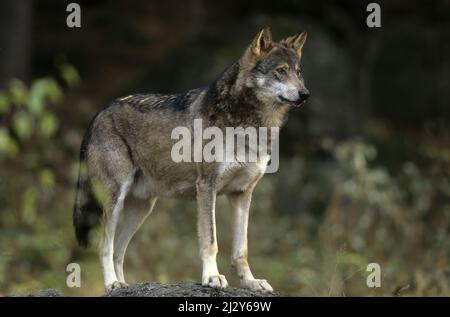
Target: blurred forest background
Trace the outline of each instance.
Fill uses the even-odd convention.
[[[366,25],[366,6],[371,1],[304,1],[288,0],[266,1],[174,1],[77,1],[82,7],[82,27],[71,29],[66,26],[66,1],[1,0],[0,8],[0,296],[55,286],[68,295],[94,296],[104,293],[96,247],[85,250],[77,246],[72,229],[72,212],[80,143],[84,132],[95,113],[114,98],[137,92],[176,92],[208,84],[228,65],[238,58],[260,27],[270,25],[276,39],[305,30],[309,33],[302,60],[305,81],[313,96],[305,106],[292,112],[281,136],[281,160],[279,173],[265,176],[255,190],[249,233],[250,260],[255,276],[268,279],[279,293],[305,296],[450,295],[450,2],[445,0],[427,1],[381,1],[382,28],[369,29]],[[195,204],[171,200],[158,201],[155,211],[131,242],[125,264],[127,282],[199,280],[201,275],[195,228]],[[218,202],[219,267],[234,287],[240,285],[230,266],[230,217],[226,201],[221,197]],[[83,287],[70,289],[66,286],[66,265],[71,262],[81,263]],[[366,265],[371,262],[380,263],[382,271],[382,287],[373,289],[366,287]]]

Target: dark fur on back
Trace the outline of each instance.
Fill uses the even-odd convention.
[[[169,94],[136,94],[131,96],[125,100],[127,102],[123,102],[119,99],[117,102],[129,105],[137,110],[142,113],[158,109],[165,108],[170,108],[176,111],[182,111],[186,110],[193,101],[198,95],[201,91],[201,87],[196,89],[193,89],[183,93]]]

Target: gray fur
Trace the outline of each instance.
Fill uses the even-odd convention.
[[[82,144],[80,159],[85,168],[81,168],[74,214],[74,223],[80,244],[87,245],[89,231],[96,223],[86,220],[89,214],[102,215],[106,237],[102,245],[101,256],[107,290],[127,285],[124,280],[118,281],[114,273],[108,271],[114,239],[116,216],[113,210],[120,214],[118,203],[124,196],[124,209],[132,208],[134,201],[148,201],[152,208],[157,197],[171,197],[183,199],[196,199],[199,205],[198,224],[200,251],[203,263],[203,284],[215,287],[227,287],[224,275],[218,274],[215,258],[217,253],[217,244],[214,208],[216,195],[223,194],[229,196],[238,217],[247,217],[252,192],[257,182],[263,175],[267,162],[228,164],[215,162],[211,163],[176,163],[172,161],[170,153],[176,141],[171,139],[172,128],[183,126],[191,128],[194,119],[199,118],[203,119],[203,128],[215,126],[225,130],[225,127],[281,127],[285,121],[289,110],[303,103],[309,94],[298,71],[301,52],[298,48],[298,38],[284,40],[279,43],[272,42],[270,32],[266,27],[258,34],[239,60],[226,69],[220,77],[207,87],[191,90],[185,93],[164,95],[160,94],[138,94],[118,99],[97,114],[90,125]],[[244,235],[236,238],[235,255],[231,262],[237,267],[243,286],[256,290],[271,291],[270,285],[264,280],[255,280],[251,274],[247,261],[246,230],[246,221],[236,234]],[[92,189],[94,182],[106,188],[107,200],[101,202],[102,211],[92,212],[94,208]],[[118,264],[122,265],[126,246],[134,233],[148,213],[146,212],[131,224],[130,233],[121,233],[124,240]],[[287,67],[285,72],[277,69],[283,65]],[[116,272],[122,272],[116,263]],[[236,217],[237,224],[242,220]],[[129,186],[124,185],[131,179]]]

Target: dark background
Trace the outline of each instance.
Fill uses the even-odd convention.
[[[450,1],[380,1],[382,28],[368,28],[366,22],[368,1],[201,1],[78,1],[82,11],[82,28],[66,27],[66,1],[3,0],[0,4],[0,295],[44,287],[60,287],[66,294],[97,295],[103,291],[95,248],[82,250],[76,246],[70,225],[79,147],[83,133],[94,114],[114,98],[137,92],[177,92],[208,84],[227,66],[237,59],[261,27],[270,25],[275,40],[306,30],[309,35],[302,58],[303,74],[312,96],[305,106],[292,112],[281,136],[281,162],[279,172],[265,177],[256,190],[250,224],[250,261],[258,278],[267,278],[278,291],[295,295],[449,295],[450,280],[450,146]],[[195,204],[168,200],[159,203],[154,213],[133,240],[124,266],[130,282],[154,280],[158,281],[199,280],[200,272],[195,232]],[[230,223],[225,202],[218,200],[219,267],[233,285],[238,285],[229,267]],[[65,285],[65,266],[72,261],[82,266],[82,289],[68,289]],[[383,275],[381,288],[371,289],[366,286],[366,265],[371,262],[380,263]]]

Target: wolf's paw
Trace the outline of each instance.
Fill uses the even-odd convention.
[[[242,287],[255,291],[266,293],[273,292],[273,289],[269,283],[264,279],[242,279],[241,282]]]
[[[127,288],[130,286],[127,283],[123,282],[116,281],[106,286],[106,289],[108,293],[115,290],[120,289]]]
[[[228,283],[224,275],[222,275],[218,274],[220,275],[215,275],[204,277],[202,281],[202,285],[204,286],[208,286],[213,288],[224,289],[227,287],[228,287]]]

